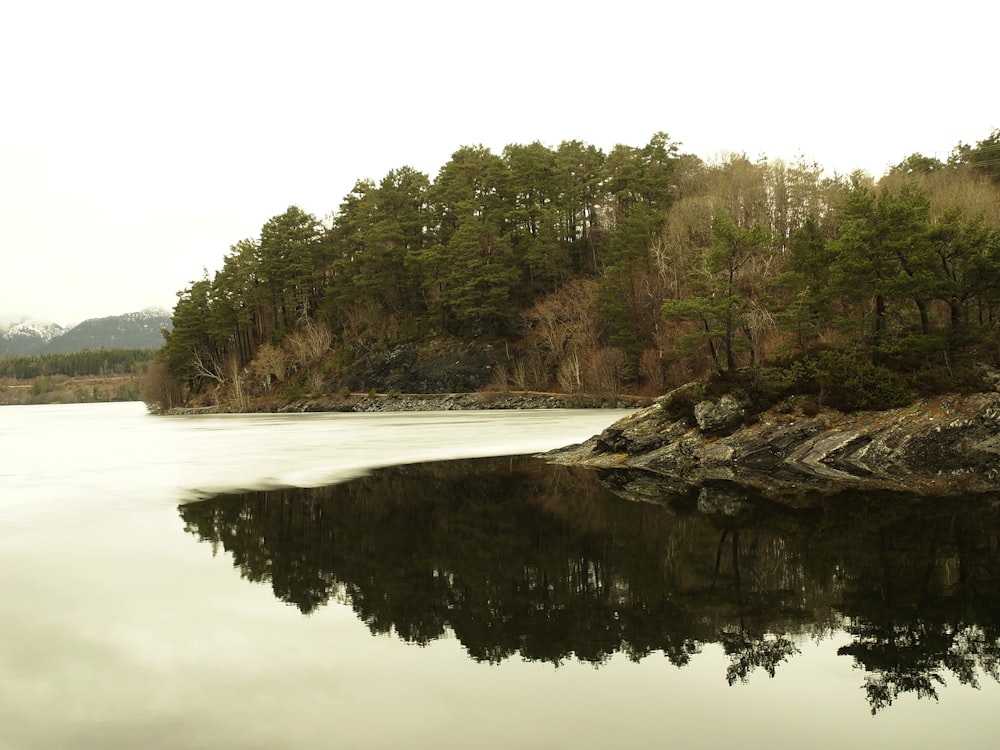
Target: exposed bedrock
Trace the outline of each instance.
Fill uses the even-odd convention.
[[[811,415],[803,412],[791,401],[748,420],[737,400],[727,395],[716,401],[692,400],[693,387],[685,386],[658,399],[656,403],[618,422],[587,442],[545,454],[545,458],[554,463],[609,469],[629,469],[632,477],[643,475],[641,496],[653,493],[651,478],[665,490],[684,491],[725,480],[774,496],[797,492],[832,493],[851,489],[886,490],[949,495],[1000,490],[1000,392],[945,396],[919,401],[907,407],[883,411],[846,413],[825,409]]]

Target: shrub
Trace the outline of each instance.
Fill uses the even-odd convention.
[[[297,380],[287,384],[282,393],[283,398],[290,400],[299,399],[303,397],[302,383]]]
[[[146,404],[148,410],[155,413],[165,411],[183,403],[184,397],[182,385],[178,378],[171,374],[166,363],[158,358],[150,361],[141,383],[141,398]]]
[[[843,411],[878,410],[902,406],[912,402],[913,395],[907,380],[899,374],[885,367],[875,365],[848,352],[837,350],[822,350],[808,353],[794,360],[757,370],[749,380],[750,401],[756,409],[762,410],[787,397],[797,395],[815,397],[817,406],[829,406]]]

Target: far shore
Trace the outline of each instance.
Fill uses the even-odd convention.
[[[357,413],[388,412],[472,410],[559,409],[637,409],[653,404],[653,398],[630,395],[603,395],[520,392],[483,391],[479,392],[436,394],[368,394],[328,395],[292,399],[280,402],[252,402],[247,409],[234,409],[229,406],[176,407],[161,412],[170,416],[187,415],[233,413],[294,413],[317,412],[353,412]]]

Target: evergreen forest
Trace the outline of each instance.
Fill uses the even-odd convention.
[[[401,346],[442,346],[491,351],[489,383],[454,383],[453,387],[572,393],[659,393],[695,378],[742,388],[753,400],[772,401],[797,392],[841,408],[883,408],[925,393],[976,388],[982,365],[1000,366],[1000,129],[973,145],[959,143],[945,161],[915,153],[876,179],[864,172],[831,176],[817,163],[757,159],[730,153],[709,162],[685,152],[663,132],[641,146],[618,145],[607,152],[582,142],[510,144],[499,155],[482,146],[461,146],[433,178],[404,165],[376,181],[362,178],[329,217],[321,219],[294,206],[264,222],[258,236],[235,241],[218,270],[179,291],[171,330],[147,377],[143,398],[153,406],[213,403],[246,410],[255,399],[376,389],[380,382],[358,365]]]
[[[39,377],[60,375],[70,377],[124,375],[142,372],[151,358],[156,355],[156,350],[115,348],[117,349],[88,349],[76,352],[63,352],[40,355],[12,355],[0,357],[0,378],[11,378],[17,380],[28,380]]]

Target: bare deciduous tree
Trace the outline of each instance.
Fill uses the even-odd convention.
[[[330,348],[332,341],[332,334],[328,326],[324,323],[305,318],[300,324],[296,331],[286,337],[286,345],[289,350],[290,357],[297,367],[305,368],[319,361]]]
[[[553,369],[560,387],[567,392],[577,392],[584,386],[583,363],[589,352],[595,349],[599,337],[594,309],[598,291],[598,282],[586,279],[579,279],[571,282],[534,305],[524,316],[529,332],[527,338],[533,349],[543,355],[524,363],[538,383],[549,380]]]
[[[269,387],[273,381],[279,383],[285,379],[287,371],[287,354],[280,348],[268,343],[259,347],[253,360],[250,364],[250,370],[260,383],[263,388]]]
[[[149,411],[156,413],[164,412],[183,403],[183,390],[178,379],[172,376],[166,363],[157,359],[150,361],[142,381],[141,388],[141,397]]]
[[[226,379],[223,369],[213,355],[204,355],[197,347],[192,347],[192,351],[191,366],[196,377],[214,381],[220,386],[225,385]]]
[[[586,376],[586,384],[590,391],[605,394],[616,395],[621,392],[622,387],[628,375],[628,360],[624,352],[616,347],[604,347],[591,352],[587,358]]]
[[[379,340],[390,340],[399,336],[401,325],[398,314],[386,310],[383,304],[376,300],[369,298],[364,299],[348,308],[344,315],[344,329],[353,346],[360,351],[366,351],[373,347]]]
[[[568,393],[574,393],[580,391],[583,386],[583,370],[579,352],[575,350],[570,350],[561,359],[559,363],[557,374],[558,381],[563,390]]]
[[[246,377],[244,368],[242,368],[238,353],[234,351],[227,356],[224,365],[226,376],[226,398],[228,406],[243,413],[249,409],[249,400],[244,381]]]
[[[659,350],[655,349],[646,349],[640,354],[638,366],[640,378],[648,392],[655,395],[663,392],[665,380],[663,359]]]

